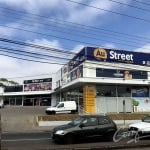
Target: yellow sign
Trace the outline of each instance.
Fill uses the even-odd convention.
[[[86,85],[84,88],[83,101],[84,108],[87,113],[94,113],[95,111],[95,87],[94,86],[90,86]]]
[[[105,49],[102,48],[98,48],[94,50],[94,57],[98,59],[105,59],[103,60],[107,59],[107,53]]]

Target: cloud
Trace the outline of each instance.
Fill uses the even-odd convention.
[[[25,61],[17,59],[11,58],[12,57],[7,57],[0,55],[0,60],[1,77],[3,77],[11,79],[20,83],[25,79],[31,79],[38,78],[51,77],[51,74],[56,73],[62,66],[63,65],[55,64],[38,63],[30,61]],[[61,48],[61,46],[59,42],[55,40],[53,41],[49,41],[45,39],[35,39],[34,41],[30,41],[30,42],[41,45],[46,46],[53,46],[59,48]],[[27,77],[27,76],[31,76],[32,77]],[[26,48],[25,50],[27,50]],[[39,76],[40,75],[42,76]],[[21,77],[23,78],[20,78]]]
[[[92,23],[92,21],[96,21],[96,19],[97,17],[101,17],[102,15],[111,14],[106,11],[105,11],[101,9],[111,10],[119,9],[120,8],[117,4],[110,1],[102,0],[94,0],[90,1],[84,0],[80,0],[76,1],[79,3],[83,3],[90,6],[94,6],[94,7],[89,7],[71,2],[63,0],[64,1],[56,0],[19,0],[21,1],[15,0],[1,0],[0,3],[0,4],[4,4],[10,7],[16,7],[18,11],[18,9],[20,9],[30,13],[38,14],[42,16],[44,14],[49,17],[55,17],[72,22],[81,23]],[[131,1],[129,0],[124,0],[123,2],[127,4]],[[103,18],[99,19],[101,20],[97,20],[99,22],[101,22]],[[95,7],[100,8],[100,9],[93,8]]]
[[[134,51],[138,52],[142,52],[149,53],[150,51],[150,44],[147,44],[143,46],[134,50]]]
[[[116,48],[116,46],[114,44],[110,43],[106,43],[105,45],[104,43],[104,47],[109,48]]]
[[[77,45],[73,48],[72,52],[76,53],[80,52],[81,49],[84,48],[84,45]]]
[[[18,0],[20,1],[16,0],[1,0],[0,3],[0,4],[4,4],[10,7],[12,7],[21,8],[21,9],[31,13],[32,12],[40,13],[40,10],[47,8],[51,9],[52,8],[57,7],[55,6],[60,6],[58,5],[60,1],[58,0],[48,0],[50,1],[46,0]]]
[[[70,11],[68,18],[66,19],[72,22],[85,23],[93,24],[93,21],[96,21],[96,23],[99,22],[97,23],[103,22],[101,21],[105,18],[102,18],[102,16],[106,15],[110,15],[112,14],[107,11],[104,10],[106,10],[113,11],[117,9],[118,7],[119,9],[119,5],[118,5],[115,3],[109,2],[111,1],[102,0],[96,1],[98,0],[94,0],[87,3],[85,2],[87,1],[81,1],[82,4],[83,3],[87,5],[88,6],[81,5],[73,3],[74,4],[69,4],[72,6],[70,10],[68,7],[69,13]],[[129,0],[124,0],[124,2],[129,3]],[[99,18],[99,20],[97,20],[95,19]],[[87,7],[90,6],[92,7]],[[77,2],[79,2],[80,3],[80,1]],[[101,19],[100,18],[101,16]]]
[[[0,26],[0,34],[1,36],[5,36],[9,37],[13,35],[14,34],[14,30],[10,28],[4,26]]]

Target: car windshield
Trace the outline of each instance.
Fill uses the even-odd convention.
[[[141,121],[144,122],[150,123],[150,117],[146,117]]]
[[[70,122],[69,124],[72,125],[77,125],[81,124],[84,119],[83,117],[77,117],[77,118]]]

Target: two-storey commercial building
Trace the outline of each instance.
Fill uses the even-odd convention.
[[[85,47],[69,62],[64,66],[57,72],[55,77],[46,79],[32,80],[26,80],[21,88],[20,86],[21,91],[11,92],[5,90],[4,94],[3,92],[4,104],[7,105],[18,104],[22,106],[28,105],[32,106],[37,105],[41,106],[44,105],[50,105],[54,104],[58,101],[67,100],[75,100],[78,104],[78,106],[88,113],[117,113],[125,111],[128,112],[143,111],[141,112],[150,111],[150,53],[145,53],[126,51],[122,50],[108,49],[92,47]],[[10,100],[15,98],[15,100]]]

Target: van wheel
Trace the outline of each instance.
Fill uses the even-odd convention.
[[[75,114],[75,110],[71,110],[71,114]]]
[[[73,144],[75,141],[75,139],[73,135],[69,134],[65,136],[64,141],[65,144]]]
[[[53,112],[51,113],[55,115],[57,113],[55,111],[51,111]]]

